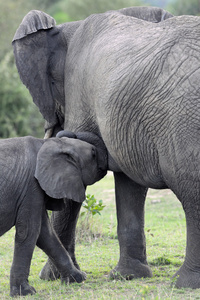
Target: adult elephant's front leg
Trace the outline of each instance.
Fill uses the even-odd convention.
[[[111,277],[114,278],[121,276],[131,279],[141,277],[151,277],[152,275],[151,270],[147,264],[146,255],[146,246],[144,230],[144,206],[147,188],[142,187],[134,182],[123,173],[114,173],[115,180],[116,202],[117,211],[118,227],[118,235],[120,250],[120,258],[118,263],[116,267],[111,272]]]
[[[62,211],[58,211],[52,212],[52,214],[51,221],[56,232],[58,236],[64,247],[65,247],[73,261],[75,266],[79,269],[80,269],[75,256],[75,234],[76,226],[80,209],[81,208],[81,204],[71,200],[65,200],[65,207]],[[60,277],[60,275],[53,263],[48,258],[47,262],[40,273],[40,278],[46,280],[54,280]]]

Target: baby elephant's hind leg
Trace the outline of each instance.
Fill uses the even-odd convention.
[[[66,283],[68,283],[74,281],[79,283],[86,279],[86,274],[76,268],[69,254],[62,244],[61,243],[54,230],[51,224],[46,211],[44,208],[42,219],[41,231],[37,242],[37,246],[39,247],[47,254],[58,270],[61,276],[61,280]]]

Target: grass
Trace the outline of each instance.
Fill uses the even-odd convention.
[[[105,206],[100,216],[96,215],[90,218],[90,227],[85,235],[81,231],[84,225],[84,219],[79,217],[76,248],[76,255],[81,267],[87,274],[87,280],[81,284],[62,285],[59,280],[52,282],[48,282],[40,280],[38,275],[46,260],[45,254],[40,250],[36,248],[34,252],[29,280],[30,284],[36,288],[37,295],[25,297],[32,300],[38,299],[42,300],[51,299],[115,299],[119,300],[134,299],[200,299],[199,290],[183,289],[176,289],[171,286],[171,277],[178,269],[184,260],[186,236],[185,229],[185,220],[184,213],[180,204],[171,191],[167,190],[157,191],[153,190],[149,190],[146,205],[145,228],[146,237],[148,262],[152,269],[154,278],[140,279],[129,281],[123,279],[119,280],[109,280],[109,271],[117,264],[119,256],[119,250],[117,236],[117,226],[114,195],[114,185],[112,175],[107,175],[103,180],[88,188],[87,193],[95,196],[97,200],[102,199]],[[0,238],[0,299],[10,299],[9,294],[9,276],[13,253],[14,233],[13,229]]]

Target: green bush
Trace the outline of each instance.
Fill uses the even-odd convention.
[[[44,122],[37,108],[33,103],[32,99],[28,91],[25,87],[20,80],[14,61],[14,57],[12,52],[8,52],[2,61],[0,61],[0,138],[16,137],[17,136],[33,135],[41,138],[44,134],[43,126]]]

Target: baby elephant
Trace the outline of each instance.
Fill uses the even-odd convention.
[[[107,166],[105,150],[83,141],[67,137],[44,140],[31,137],[0,139],[0,168],[1,172],[0,181],[0,235],[2,235],[15,225],[16,229],[14,257],[11,269],[10,280],[10,292],[11,296],[34,294],[36,290],[28,284],[28,280],[30,265],[33,252],[35,245],[41,248],[49,257],[53,262],[61,274],[61,281],[66,282],[71,281],[82,282],[86,277],[85,273],[77,269],[74,265],[68,253],[60,242],[52,227],[47,214],[46,208],[53,210],[60,210],[64,204],[62,198],[67,198],[79,202],[84,201],[86,186],[92,184],[96,181],[100,180],[106,173]]]

